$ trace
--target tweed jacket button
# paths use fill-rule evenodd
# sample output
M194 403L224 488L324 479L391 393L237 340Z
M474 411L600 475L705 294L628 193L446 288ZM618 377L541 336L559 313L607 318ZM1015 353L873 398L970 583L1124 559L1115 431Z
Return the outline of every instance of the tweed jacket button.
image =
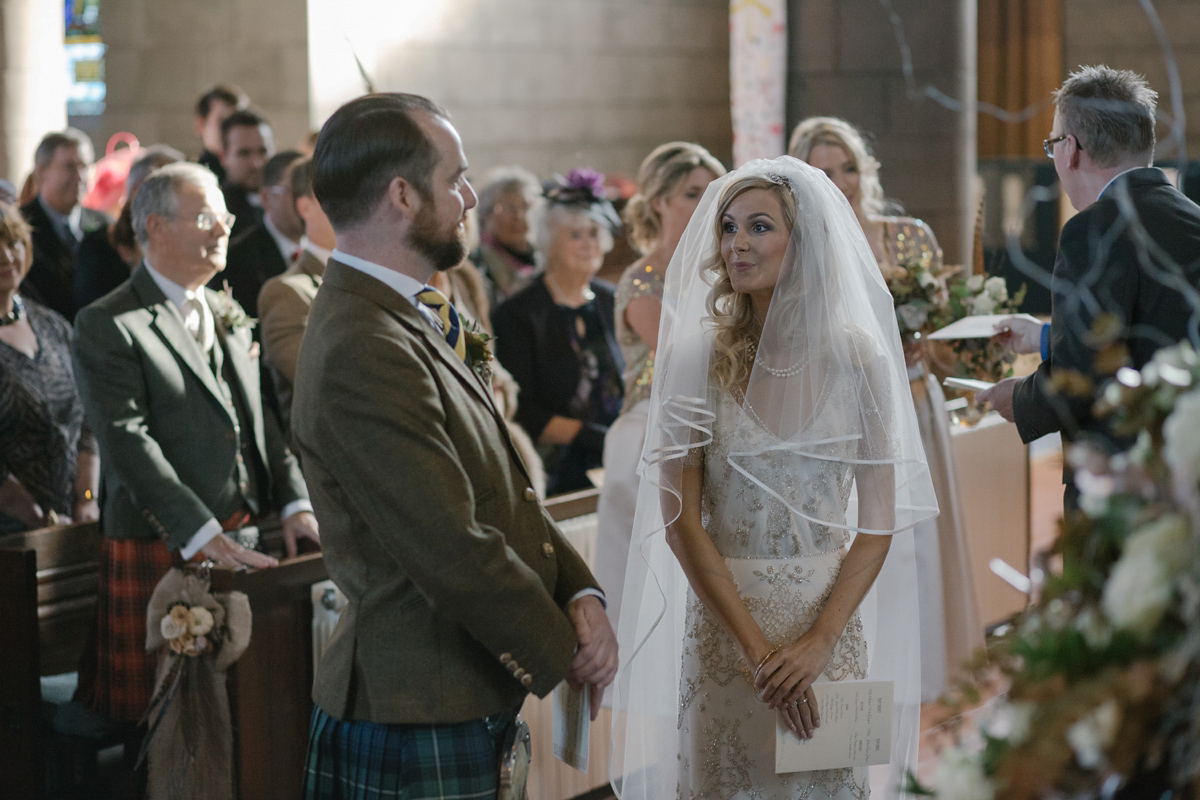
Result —
M555 551L553 545L547 541L542 544L542 550L544 557L548 558L553 556Z
M510 653L504 653L499 656L499 660L502 665L508 665L512 661L512 657Z
M519 665L515 660L511 660L506 666L509 672L514 673L519 670Z
M532 674L525 674L520 680L521 685L526 688L530 688L534 680Z
M524 498L527 502L536 502L538 498L535 490L531 487L526 487L523 494Z
M520 680L525 677L527 673L522 669L518 669L513 673L513 677L518 680Z

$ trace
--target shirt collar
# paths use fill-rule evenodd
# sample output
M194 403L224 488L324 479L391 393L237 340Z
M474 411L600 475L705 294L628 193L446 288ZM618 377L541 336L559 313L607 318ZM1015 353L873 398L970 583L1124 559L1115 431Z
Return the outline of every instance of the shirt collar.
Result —
M286 264L290 264L300 247L299 243L293 241L285 235L280 232L272 223L269 216L264 215L263 220L264 226L275 242L283 257Z
M166 297L178 309L182 309L187 302L193 298L197 299L203 307L207 307L207 302L203 288L193 292L159 273L148 261L142 260L149 274Z
M326 264L331 256L333 251L322 247L314 243L306 236L301 239L300 246L319 260L322 264ZM344 253L341 257L345 257Z
M340 263L358 270L380 281L407 299L419 308L415 298L424 288L424 284L409 276L336 249L332 251L331 257Z

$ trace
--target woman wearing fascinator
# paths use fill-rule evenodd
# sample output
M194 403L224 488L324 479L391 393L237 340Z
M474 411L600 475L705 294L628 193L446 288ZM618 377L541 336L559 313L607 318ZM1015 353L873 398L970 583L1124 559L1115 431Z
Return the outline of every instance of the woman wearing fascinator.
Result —
M624 662L614 693L613 784L622 800L660 798L829 799L901 796L906 771L915 770L919 716L920 649L911 527L938 514L933 488L921 448L892 301L854 214L825 174L791 157L752 162L711 183L685 231L668 270L639 491L618 636ZM889 681L894 693L889 764L776 773L776 722L804 741L822 736L815 683L862 679Z
M548 496L593 487L586 471L601 466L604 436L621 409L623 361L614 330L614 287L594 278L611 247L619 219L603 192L604 176L591 170L573 170L564 178L558 177L549 185L536 231L536 251L544 269L533 282L500 305L493 314L497 358L521 387L516 419L537 445L546 468Z

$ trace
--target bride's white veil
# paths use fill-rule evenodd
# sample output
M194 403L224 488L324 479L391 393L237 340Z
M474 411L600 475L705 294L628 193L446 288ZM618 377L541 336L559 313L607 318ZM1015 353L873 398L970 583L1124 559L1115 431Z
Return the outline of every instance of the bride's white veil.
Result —
M796 220L744 392L743 426L731 434L728 475L752 482L791 511L792 555L810 554L856 534L894 535L886 564L860 608L868 651L868 679L896 681L890 768L872 770L873 797L901 797L905 771L916 767L920 693L919 641L912 525L937 514L937 505L918 431L892 300L851 206L824 173L790 157L753 161L711 183L693 215L667 270L650 413L639 474L641 479L618 631L622 664L614 687L613 784L622 800L659 800L676 797L679 765L679 697L687 581L666 541L665 526L680 513L679 460L711 441L717 394L712 376L715 330L708 299L721 275L717 216L724 190L753 175L789 190L796 202ZM849 471L878 467L893 472L895 490L859 497L857 485L789 480L791 475L811 475L816 461ZM707 513L720 514L718 498L706 498ZM828 429L830 407L836 407L837 430Z

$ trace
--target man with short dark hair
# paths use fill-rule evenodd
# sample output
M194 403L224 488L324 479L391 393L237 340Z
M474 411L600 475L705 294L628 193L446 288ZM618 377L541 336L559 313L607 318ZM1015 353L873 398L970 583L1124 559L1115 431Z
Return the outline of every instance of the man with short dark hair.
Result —
M246 108L249 104L249 98L237 87L225 84L219 84L212 87L199 98L196 105L193 126L195 134L201 139L203 150L197 159L198 163L210 169L217 178L219 184L226 180L226 172L221 163L222 144L221 123L235 111Z
M353 100L334 113L320 133L314 156L314 191L338 238L310 314L296 372L291 429L322 527L327 570L350 601L316 673L304 796L311 799L372 795L387 786L400 798L495 797L501 747L528 692L544 696L565 679L591 690L594 710L616 670L616 644L595 579L546 513L479 373L487 363L448 300L426 284L435 272L456 266L466 254L463 221L477 198L464 176L467 166L459 137L443 111L423 97L382 93Z
M277 154L268 159L262 173L262 183L257 195L263 214L261 220L243 228L231 238L226 269L214 277L212 287L219 289L227 282L234 297L252 317L258 317L257 304L259 292L267 280L284 272L298 254L304 229L291 195L289 172L291 165L304 157L299 151L289 150Z
M77 309L74 294L75 256L80 242L85 234L107 225L111 221L103 213L84 208L80 203L86 190L86 174L93 155L91 143L82 132L67 128L65 132L48 134L41 140L35 154L34 178L38 189L38 196L19 209L33 229L33 263L21 291L72 321Z
M133 199L133 228L145 258L126 283L81 311L75 324L74 367L87 418L103 454L104 487L95 667L82 672L95 678L80 685L81 698L94 710L119 723L135 726L146 711L154 683L155 654L146 652L146 608L155 586L174 562L202 555L222 565L272 566L276 560L243 546L232 533L272 510L280 511L288 555L295 555L297 537L319 539L304 480L272 414L264 413L259 390L259 368L243 313L203 286L224 265L230 220L213 174L197 164L175 163L151 173Z
M262 219L262 204L258 193L262 186L266 162L275 152L273 133L269 123L261 116L252 110L238 110L229 115L221 124L221 163L226 172L225 180L221 184L229 212L235 215L236 221L231 236L235 236Z
M1189 320L1198 310L1184 297L1184 287L1200 288L1200 208L1171 185L1162 171L1154 167L1156 93L1135 73L1101 66L1080 68L1055 93L1056 111L1050 137L1044 144L1066 193L1078 212L1062 229L1052 283L1053 302L1047 356L1035 373L1022 379L1009 378L977 396L1017 426L1025 443L1059 430L1067 442L1087 439L1111 450L1128 445L1092 414L1094 395L1100 383L1125 362L1140 370L1158 348L1187 338ZM1068 466L1064 463L1065 505L1075 507L1078 494ZM1061 382L1072 390L1056 389L1054 373L1071 378Z

